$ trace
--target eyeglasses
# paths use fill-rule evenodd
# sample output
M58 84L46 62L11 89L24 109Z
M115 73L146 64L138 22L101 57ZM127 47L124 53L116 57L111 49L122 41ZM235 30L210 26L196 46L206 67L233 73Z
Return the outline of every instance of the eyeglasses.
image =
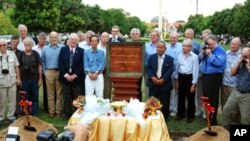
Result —
M190 47L190 45L188 45L182 44L184 45L181 46L185 47L183 46Z
M1 46L5 47L7 45L5 44L0 44L0 47L3 47Z

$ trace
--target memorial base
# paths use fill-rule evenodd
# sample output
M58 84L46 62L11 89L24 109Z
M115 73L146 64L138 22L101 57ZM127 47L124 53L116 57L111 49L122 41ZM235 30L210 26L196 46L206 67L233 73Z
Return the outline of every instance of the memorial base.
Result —
M113 96L112 100L115 101L127 100L128 102L130 99L131 98L135 98L141 100L141 77L128 77L112 76L111 79L113 83L113 89L114 87Z

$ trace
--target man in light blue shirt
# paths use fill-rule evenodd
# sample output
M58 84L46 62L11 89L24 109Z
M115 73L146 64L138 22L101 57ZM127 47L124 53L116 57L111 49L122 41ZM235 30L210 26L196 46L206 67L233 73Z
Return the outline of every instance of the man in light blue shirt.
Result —
M98 36L94 35L93 35L90 37L91 49L85 51L84 54L84 70L86 75L85 80L85 94L86 96L90 96L94 94L95 93L97 97L103 97L104 84L104 80L102 72L103 72L105 65L105 55L103 50L97 49L98 43L99 43L99 39Z
M61 116L62 108L62 96L61 92L62 88L60 81L58 80L59 76L59 54L61 49L61 45L58 42L58 36L57 32L52 31L49 36L50 40L50 44L45 47L42 53L42 61L43 69L45 76L47 86L48 104L49 116L52 117L57 116ZM56 92L56 96L55 95Z
M167 49L166 54L174 58L174 71L175 73L176 64L178 55L182 52L182 44L178 42L178 33L176 32L171 32L169 36L170 36L170 44L167 45ZM177 112L177 108L178 94L178 89L177 89L175 84L174 75L172 75L172 81L173 89L171 90L170 107L170 116L175 116Z

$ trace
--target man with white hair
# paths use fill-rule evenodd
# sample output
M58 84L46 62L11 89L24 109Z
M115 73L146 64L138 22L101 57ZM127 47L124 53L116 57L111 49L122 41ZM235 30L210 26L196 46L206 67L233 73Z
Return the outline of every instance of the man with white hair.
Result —
M185 117L186 109L187 109L187 122L189 123L193 122L194 118L195 108L195 101L194 103L195 97L195 93L199 72L199 63L198 56L194 53L192 51L192 40L190 39L185 39L183 42L183 51L179 54L177 58L176 69L174 74L177 83L176 85L178 89L179 87L178 98L178 105L177 116L177 120L180 120ZM187 97L187 108L186 108L185 104L186 104L185 100Z
M193 40L194 34L194 30L191 28L187 28L185 31L185 38L187 39L191 39L192 41L192 52L196 54L197 56L199 54L200 50L200 44L199 44L195 41Z
M79 37L76 33L72 33L69 37L69 45L62 48L59 55L59 70L60 68L59 80L61 81L62 87L62 92L64 104L63 106L64 116L65 119L68 120L75 110L73 109L72 104L73 100L77 98L80 95L84 95L84 78L85 76L83 72L83 56L84 50L78 46Z
M130 33L131 41L134 42L138 42L140 38L140 30L138 28L134 28L132 29L131 29Z
M20 36L19 43L17 48L21 51L24 51L25 50L23 40L28 37L28 31L27 26L23 24L19 24L18 28L19 36ZM35 44L35 43L33 39L32 40L34 46Z
M58 42L58 33L54 31L52 31L49 36L50 42L44 49L42 53L42 64L43 70L45 74L46 82L47 86L48 104L49 117L54 117L55 115L60 116L62 111L62 96L61 92L62 88L61 84L58 79L59 75L59 62L58 62L60 50L61 50L61 46Z
M112 86L112 82L110 78L110 75L109 77L106 70L106 66L105 66L103 74L104 78L104 98L112 99L111 98ZM99 43L97 48L103 51L104 51L105 58L106 60L106 50L107 44L109 41L109 34L107 32L103 32L101 35L101 39Z
M172 57L173 57L174 61L174 68L176 68L176 64L178 55L182 52L182 44L178 42L178 36L179 36L177 32L171 32L169 36L170 40L170 44L167 45L167 49L166 54ZM178 89L177 89L175 84L177 84L173 81L175 81L174 76L173 74L172 77L173 89L171 90L170 105L170 116L176 116L178 103L177 104L178 100Z
M91 48L90 42L90 38L93 34L94 35L96 34L92 31L90 30L86 32L85 35L85 41L84 41L80 43L79 42L79 47L80 47L86 51L87 50Z
M12 122L16 120L15 116L14 115L16 108L16 86L19 85L20 85L20 81L19 68L18 69L19 63L16 56L14 52L12 51L7 50L7 44L6 40L2 39L0 39L0 63L1 61L0 68L0 125L2 124L5 117L5 110L8 109L7 114L7 118ZM4 105L7 104L9 105ZM7 102L6 100L7 98Z
M25 96L27 100L32 101L32 109L30 114L34 116L38 116L39 110L39 88L42 84L42 72L41 59L39 53L33 50L32 49L33 46L32 39L28 37L29 38L25 38L23 42L24 42L25 50L19 54L18 59L20 64L19 69L20 67L20 74L22 83L21 86L23 90L27 92Z

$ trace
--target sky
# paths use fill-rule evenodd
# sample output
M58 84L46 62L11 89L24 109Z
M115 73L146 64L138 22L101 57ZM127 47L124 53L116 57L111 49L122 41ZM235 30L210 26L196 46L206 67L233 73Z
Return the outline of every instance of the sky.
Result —
M121 8L130 13L132 15L130 16L135 16L139 17L142 21L150 22L152 18L159 15L159 1L161 0L82 0L83 4L88 4L92 6L96 4L100 6L101 8L105 10L111 8ZM162 15L167 18L169 22L174 22L178 20L182 20L187 21L188 17L191 15L195 15L196 13L196 0L162 0ZM205 16L211 15L216 11L220 11L227 8L231 8L237 3L244 3L245 0L198 0L199 4L198 5L198 12L199 14L203 14Z

